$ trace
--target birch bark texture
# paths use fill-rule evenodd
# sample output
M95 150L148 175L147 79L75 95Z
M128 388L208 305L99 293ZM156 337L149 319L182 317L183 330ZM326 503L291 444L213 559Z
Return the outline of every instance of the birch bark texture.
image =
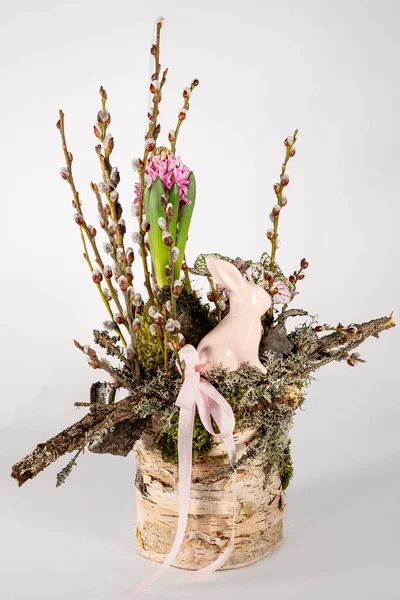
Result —
M213 438L211 451L204 460L193 460L189 515L184 541L172 566L189 570L197 570L212 563L225 548L230 538L233 520L232 483L231 473L223 442ZM282 543L282 524L285 505L280 475L276 471L267 478L258 456L247 459L237 470L237 514L235 526L235 540L233 553L222 569L240 568L251 564L266 556ZM178 519L178 465L163 461L161 452L154 446L154 434L147 430L135 444L137 465L136 480L137 518L136 537L140 555L156 562L163 562L173 543ZM245 452L249 442L258 432L254 429L238 429L234 435L238 458Z

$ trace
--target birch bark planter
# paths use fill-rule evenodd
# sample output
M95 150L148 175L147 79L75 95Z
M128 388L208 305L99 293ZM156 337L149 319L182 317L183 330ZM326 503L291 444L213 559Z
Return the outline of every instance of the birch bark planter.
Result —
M214 438L211 451L205 460L193 460L190 510L184 541L174 563L175 567L192 570L197 570L213 562L224 549L231 535L233 509L231 479L224 444ZM177 525L178 503L178 469L176 464L163 461L161 452L154 448L154 435L145 432L135 445L137 462L136 491L138 516L136 534L140 555L157 562L163 562L172 545ZM237 470L237 511L234 552L222 568L227 569L243 567L259 560L273 551L282 542L283 495L280 476L276 472L267 481L259 459L255 457ZM245 429L235 432L235 438L238 457L245 451L248 441L256 434L255 430Z

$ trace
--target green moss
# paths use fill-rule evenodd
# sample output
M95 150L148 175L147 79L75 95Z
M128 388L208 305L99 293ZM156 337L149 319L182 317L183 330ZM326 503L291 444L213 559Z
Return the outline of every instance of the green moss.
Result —
M197 347L201 339L217 325L215 312L211 311L209 304L203 304L201 300L196 293L184 289L177 301L177 317L181 324L181 333L184 335L186 343ZM161 301L164 302L170 298L170 292L168 288L164 288L161 292Z
M282 487L283 491L287 489L293 476L293 465L290 448L290 442L284 452L283 458L283 462L281 464L279 471L281 477Z
M157 443L157 446L162 452L163 459L167 462L178 462L178 416L176 416L170 428L166 432L162 433ZM211 437L200 421L198 414L196 414L194 425L193 440L193 456L199 459L203 458L207 455L211 448Z
M184 289L177 301L177 317L181 324L181 332L184 336L187 344L191 344L196 347L204 336L216 325L215 316L208 304L204 305L199 298L194 292L190 292ZM148 314L148 309L151 304L149 300L145 305L141 315L142 325L138 335L138 349L139 359L149 375L154 375L158 368L164 368L164 359L161 345L157 336L152 336L149 329L153 321ZM165 303L170 297L170 292L169 288L165 287L161 291L158 300L161 304Z
M178 414L173 419L172 424L166 432L162 433L157 443L157 447L162 450L163 459L167 462L178 462ZM211 436L204 427L200 420L198 413L196 413L194 424L193 441L193 456L199 459L203 458L207 455L211 448ZM245 390L234 390L223 394L234 410L239 404ZM239 411L235 411L235 415L236 425L238 425L243 416ZM212 418L212 424L215 431L219 431L218 426Z

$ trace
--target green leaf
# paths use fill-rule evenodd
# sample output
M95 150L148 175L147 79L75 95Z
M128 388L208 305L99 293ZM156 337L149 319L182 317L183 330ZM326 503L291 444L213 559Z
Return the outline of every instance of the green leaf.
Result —
M200 254L195 261L194 267L190 269L190 273L191 272L198 275L210 276L207 265L206 260L209 256L214 256L221 259L231 263L235 261L229 257L223 256L217 253L209 253L207 254Z
M192 183L188 186L187 199L192 202L189 204L184 204L178 225L178 230L176 244L180 251L178 260L175 264L174 273L174 279L179 279L181 271L182 262L184 257L187 239L196 198L196 180L192 171L187 179Z
M284 275L279 266L275 262L275 279L277 279L284 282L289 288L292 292L294 290L294 286L285 275ZM270 270L271 264L271 259L270 255L265 251L260 258L259 263L263 268L266 271Z
M146 189L144 195L144 205L146 217L150 224L150 228L148 235L151 256L153 264L154 273L156 278L157 285L161 288L169 283L165 275L165 267L168 263L168 250L162 239L162 233L158 225L158 217L165 217L165 213L161 207L161 197L165 192L163 184L158 176L149 189Z
M176 245L177 226L177 222L179 210L179 186L175 183L171 188L169 194L169 203L173 205L174 214L173 218L169 221L169 230L171 234L173 239L174 245Z

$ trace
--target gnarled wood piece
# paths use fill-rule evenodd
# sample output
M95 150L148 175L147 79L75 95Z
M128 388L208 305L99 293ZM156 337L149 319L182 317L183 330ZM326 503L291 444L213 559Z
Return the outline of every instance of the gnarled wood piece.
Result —
M97 436L95 440L88 447L89 451L99 454L110 454L122 456L127 456L132 449L135 442L140 436L146 427L147 419L140 419L135 418L125 420L116 424L111 430L107 430ZM116 388L112 385L106 382L98 382L91 385L90 394L90 402L95 405L90 410L93 412L99 409L99 404L105 404L110 405L114 404L116 392Z
M307 316L309 312L299 309L290 309L279 315L274 326L267 332L269 333L263 335L260 342L259 353L260 359L266 351L273 352L279 359L288 356L295 348L295 344L287 337L286 322L289 317L300 316Z

